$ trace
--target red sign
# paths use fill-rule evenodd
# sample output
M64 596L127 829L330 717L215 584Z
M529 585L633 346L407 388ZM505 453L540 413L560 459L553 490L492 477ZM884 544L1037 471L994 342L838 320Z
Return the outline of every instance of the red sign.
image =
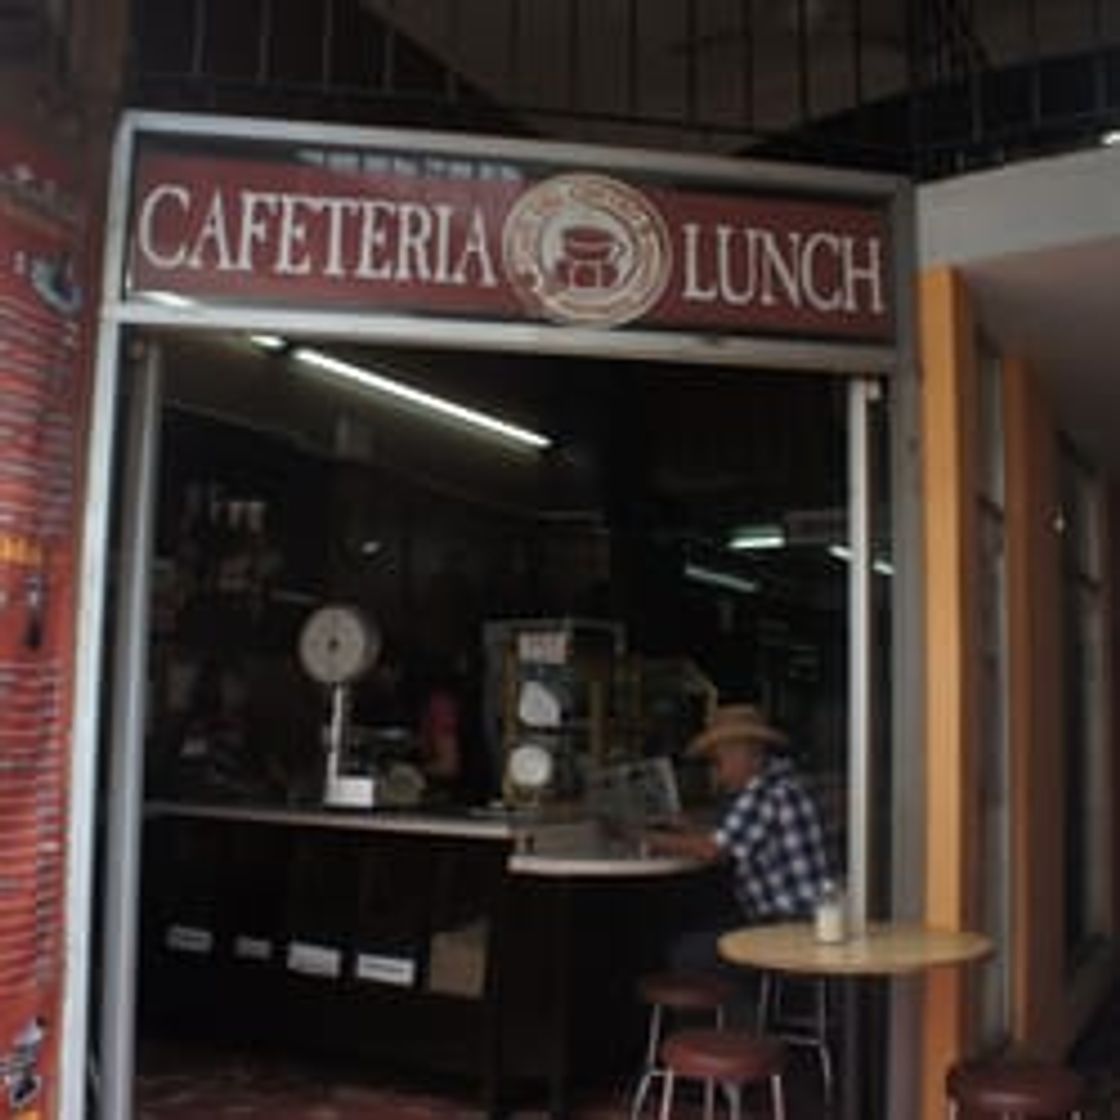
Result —
M600 172L564 171L547 176L513 164L408 160L372 153L341 160L322 150L283 160L141 150L136 164L128 284L130 294L156 290L198 299L365 313L396 312L496 320L535 320L570 326L704 331L890 342L892 330L889 222L883 205L676 188L658 180L639 182Z
M26 137L0 128L0 1118L37 1117L53 1112L63 963L66 812L74 622L75 482L85 401L76 254L80 230L61 168Z

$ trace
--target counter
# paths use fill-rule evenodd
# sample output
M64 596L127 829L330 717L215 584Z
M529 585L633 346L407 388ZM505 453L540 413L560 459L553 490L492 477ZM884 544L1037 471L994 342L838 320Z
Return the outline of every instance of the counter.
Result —
M641 1013L633 996L636 975L658 964L662 946L711 884L692 861L618 851L591 821L557 816L387 809L370 811L152 801L146 807L142 1021L151 1033L220 1033L295 1050L480 1078L489 1115L499 1115L509 1084L545 1080L553 1116L564 1116L572 1080L635 1068L641 1049Z
M277 825L302 828L463 839L505 841L511 845L507 868L514 875L560 878L617 878L670 876L697 869L697 862L686 858L623 852L602 840L594 822L576 818L557 820L456 810L441 812L389 809L349 810L153 801L146 805L146 816Z

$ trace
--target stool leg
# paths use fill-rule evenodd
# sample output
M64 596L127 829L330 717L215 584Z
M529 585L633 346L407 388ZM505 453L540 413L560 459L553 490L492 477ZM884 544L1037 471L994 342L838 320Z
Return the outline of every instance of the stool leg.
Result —
M651 1009L646 1047L645 1066L635 1091L630 1110L631 1120L639 1120L643 1112L646 1097L659 1073L657 1066L662 1029L663 1007L659 1004L654 1004Z
M630 1111L630 1120L639 1120L644 1112L645 1100L655 1080L662 1073L655 1068L649 1068L644 1071L635 1090Z
M704 1081L704 1099L703 1114L704 1120L714 1120L715 1081L709 1078Z
M833 1094L833 1078L832 1057L828 1039L828 993L827 980L817 980L816 1003L817 1050L821 1066L822 1086L825 1104L831 1105Z
M761 978L758 1003L756 1013L757 1028L760 1033L765 1032L769 1020L771 993L771 977L769 973L763 972Z
M671 1120L671 1115L674 1092L675 1075L671 1069L666 1069L663 1076L662 1094L659 1115L659 1120Z
M785 1120L786 1113L785 1109L784 1086L783 1076L779 1073L772 1076L770 1080L772 1107L772 1113L774 1120Z
M724 1088L728 1100L729 1110L729 1120L741 1120L742 1115L741 1094L741 1089L737 1084L725 1083Z
M827 1042L821 1042L817 1047L821 1068L823 1098L826 1105L830 1105L833 1099L834 1081L831 1052Z
M824 1103L828 1105L832 1104L832 1050L829 1044L829 982L823 979L814 981L813 1017L816 1028L816 1041L814 1045L818 1059L821 1064L821 1089L824 1094Z
M663 1010L661 1004L654 1004L651 1011L646 1051L646 1062L647 1068L655 1066L657 1062L661 1031Z

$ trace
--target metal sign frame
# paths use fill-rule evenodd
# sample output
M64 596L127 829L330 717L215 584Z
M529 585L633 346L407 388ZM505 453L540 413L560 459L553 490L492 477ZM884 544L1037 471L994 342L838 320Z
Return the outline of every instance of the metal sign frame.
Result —
M676 180L816 199L883 205L890 230L900 227L895 205L905 189L900 179L845 171L582 145L565 145L419 131L302 124L264 120L139 112L126 115L117 139L109 226L111 243L104 280L104 315L119 324L278 333L402 345L426 344L441 347L819 371L890 375L896 366L895 346L830 340L814 341L686 330L609 330L526 322L503 322L417 316L207 304L184 307L157 306L121 294L129 229L131 174L140 138L156 136L410 152L422 155L493 161L506 160L557 167L663 175ZM896 259L889 261L892 306L897 307L904 294ZM891 236L896 257L900 237Z

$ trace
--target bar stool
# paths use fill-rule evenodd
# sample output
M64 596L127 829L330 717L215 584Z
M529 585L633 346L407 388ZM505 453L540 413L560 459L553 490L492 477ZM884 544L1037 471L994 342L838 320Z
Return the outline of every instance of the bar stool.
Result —
M831 1103L834 1083L833 1062L828 1033L829 1021L827 981L823 977L809 978L797 982L807 987L811 1005L804 1014L792 1015L784 1012L785 981L782 975L763 971L760 984L757 1023L759 1032L779 1037L789 1045L811 1048L816 1054L820 1065L823 1095L826 1105Z
M773 1120L785 1120L785 1101L783 1075L785 1050L781 1040L738 1031L711 1029L693 1029L675 1032L666 1039L661 1048L660 1056L664 1072L659 1120L671 1120L676 1079L700 1080L704 1085L704 1120L713 1120L715 1091L717 1083L723 1090L727 1101L730 1120L742 1120L741 1088L745 1085L769 1082Z
M647 1095L656 1079L664 1076L665 1071L659 1060L666 1013L711 1012L716 1029L724 1027L724 1008L736 994L736 987L730 980L713 973L676 971L652 974L642 977L638 983L638 991L643 1002L650 1007L650 1012L643 1070L634 1094L630 1112L631 1120L639 1120Z
M1058 1065L1039 1063L1009 1063L960 1063L949 1071L946 1081L949 1117L954 1120L963 1113L971 1116L1000 1117L1004 1120L1032 1120L1036 1118L1082 1120L1086 1089L1084 1079L1074 1071Z

